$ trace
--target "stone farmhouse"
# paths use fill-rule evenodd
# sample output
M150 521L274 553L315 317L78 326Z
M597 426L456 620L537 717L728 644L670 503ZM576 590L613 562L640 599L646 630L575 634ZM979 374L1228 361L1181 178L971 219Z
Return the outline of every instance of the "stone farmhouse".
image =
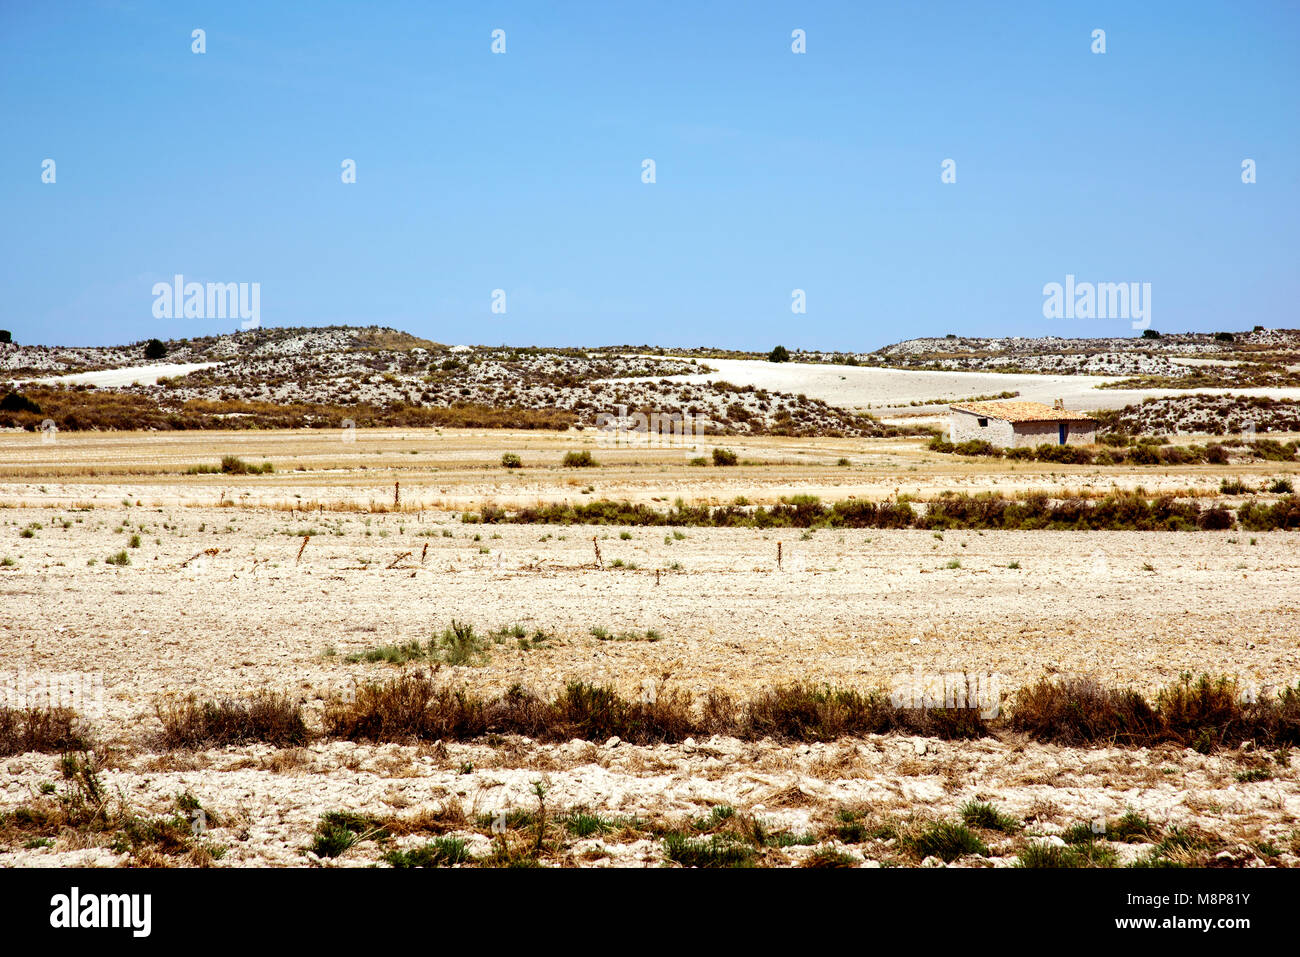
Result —
M1084 413L1065 409L1062 401L1058 399L1054 406L1028 401L994 401L955 403L950 405L950 442L957 443L973 440L984 440L998 447L1033 447L1041 444L1080 445L1090 444L1096 441L1097 420Z

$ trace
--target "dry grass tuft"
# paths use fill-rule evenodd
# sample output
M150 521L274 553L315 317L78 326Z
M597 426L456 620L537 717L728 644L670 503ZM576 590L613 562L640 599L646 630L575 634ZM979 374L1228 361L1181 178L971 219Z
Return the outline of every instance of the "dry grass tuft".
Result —
M1037 740L1069 745L1078 745L1104 741L1120 744L1138 744L1150 740L1160 724L1149 703L1138 692L1106 688L1091 680L1075 679L1060 681L1041 679L1037 683L1020 689L1014 700L1011 722L1013 729L1027 732Z
M459 800L453 798L438 807L423 807L412 813L392 816L384 819L380 822L384 829L395 836L426 833L443 834L466 827L468 819Z
M1087 680L1054 681L1043 679L1018 691L1012 711L1011 726L1039 740L1071 745L1107 743L1147 747L1166 742L1206 752L1252 740L1260 746L1280 746L1300 743L1300 686L1284 688L1278 695L1246 699L1234 679L1184 675L1174 684L1159 691L1154 706L1136 691L1106 688Z
M211 746L263 742L282 747L303 745L313 737L304 721L300 706L285 696L269 692L262 692L245 701L226 699L215 701L199 701L194 694L182 699L159 702L156 706L156 713L163 726L160 743L162 747L194 749Z
M53 753L86 750L92 747L92 731L73 710L66 708L37 708L15 709L0 705L0 756L37 752Z

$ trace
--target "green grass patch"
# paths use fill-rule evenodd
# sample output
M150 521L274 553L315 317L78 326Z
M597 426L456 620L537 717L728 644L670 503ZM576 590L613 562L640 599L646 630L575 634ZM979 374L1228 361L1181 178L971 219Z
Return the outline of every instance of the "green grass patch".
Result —
M989 852L987 845L963 823L941 821L923 825L917 830L901 834L899 841L901 846L923 860L929 857L937 857L947 863L966 855L988 856Z
M684 867L707 868L731 868L753 866L757 853L753 847L721 835L713 835L708 838L694 838L679 834L669 834L664 839L664 854L667 859Z
M445 836L436 838L420 847L405 851L395 850L387 852L383 859L391 866L398 869L444 867L474 861L464 840L456 837Z

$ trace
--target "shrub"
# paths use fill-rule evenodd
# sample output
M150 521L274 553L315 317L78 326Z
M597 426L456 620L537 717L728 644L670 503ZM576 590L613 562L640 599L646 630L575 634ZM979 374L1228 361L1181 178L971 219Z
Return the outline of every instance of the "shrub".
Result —
M1235 525L1235 521L1231 513L1225 508L1221 506L1215 506L1202 513L1197 522L1199 528L1206 530L1223 530L1230 529Z
M550 719L553 723L547 734L561 741L577 737L593 740L603 740L613 736L638 744L653 744L682 741L704 729L693 719L690 697L682 692L659 695L654 702L630 701L622 698L612 688L592 685L581 682L570 682L550 705Z
M1205 449L1204 458L1207 463L1221 465L1229 463L1229 455L1226 449L1222 444L1216 443L1211 443Z
M1266 531L1280 529L1300 528L1300 498L1292 495L1267 505L1252 500L1242 505L1238 511L1238 521L1242 528L1251 531Z
M193 695L181 699L160 702L155 706L156 713L163 726L161 741L164 747L193 749L256 742L263 742L282 747L306 744L311 737L303 718L300 706L284 696L264 691L245 701L229 699L200 701Z
M506 468L511 469L522 468L522 462L520 456L514 453L503 453L501 460L501 465Z
M769 737L776 740L825 741L852 734L882 733L900 724L893 708L884 696L876 693L862 694L856 691L817 687L797 683L778 687L760 693L749 701L741 716L740 737L753 740Z
M444 630L438 640L437 654L443 662L452 665L475 665L485 663L489 654L485 642L475 634L472 625L459 623L453 620L450 627Z
M1036 460L1066 464L1091 464L1093 460L1093 455L1087 448L1079 446L1052 444L1043 443L1037 446L1034 451Z
M948 454L981 455L1013 460L1032 460L1065 464L1121 465L1125 464L1158 465L1192 464L1202 462L1225 465L1229 460L1228 451L1220 444L1181 446L1171 446L1164 440L1142 437L1135 441L1124 433L1106 433L1098 440L1104 448L1043 443L1033 447L998 448L982 440L970 440L955 445L937 436L930 439L929 448L934 451ZM1292 454L1287 446L1277 446L1282 450L1269 449L1267 453L1288 457Z
M36 415L42 414L41 406L27 397L17 392L10 391L0 401L0 410L14 412L25 412Z
M1041 678L1037 683L1021 688L1015 696L1011 722L1014 729L1027 732L1037 740L1070 745L1086 744L1104 740L1122 744L1140 744L1148 742L1158 731L1159 721L1153 709L1140 694L1134 691L1107 689L1087 679L1072 679L1058 682Z
M1045 679L1021 689L1015 697L1011 717L1012 729L1025 731L1037 740L1073 745L1107 742L1136 746L1151 746L1166 741L1206 752L1252 739L1261 746L1280 746L1300 742L1300 686L1284 688L1280 695L1242 702L1237 684L1229 678L1185 675L1176 683L1159 691L1154 706L1134 690L1106 689L1086 679L1056 682Z
M1157 698L1157 708L1167 734L1199 750L1208 751L1230 739L1239 740L1249 736L1247 718L1238 699L1236 683L1225 677L1212 679L1206 674L1193 682L1190 675L1184 675L1179 682L1160 691Z
M224 474L257 474L270 473L274 471L273 466L268 461L259 466L248 463L236 456L227 455L222 457L220 464L220 471Z
M972 456L997 456L998 450L990 443L983 440L970 440L954 445L951 450L957 454Z
M75 712L67 708L34 708L16 709L0 705L0 757L31 752L57 753L89 750L92 745L90 729Z
M563 459L563 465L566 467L592 467L598 465L588 450L566 452Z
M352 698L334 698L327 702L324 721L327 734L352 740L399 741L408 738L464 740L486 733L483 703L467 692L436 688L429 675L404 673L389 681L360 685Z
M1272 439L1260 439L1250 443L1251 452L1257 457L1270 461L1294 461L1296 446L1292 443L1284 444Z
M712 451L712 461L715 466L734 466L738 464L738 457L735 452L724 448L714 448Z

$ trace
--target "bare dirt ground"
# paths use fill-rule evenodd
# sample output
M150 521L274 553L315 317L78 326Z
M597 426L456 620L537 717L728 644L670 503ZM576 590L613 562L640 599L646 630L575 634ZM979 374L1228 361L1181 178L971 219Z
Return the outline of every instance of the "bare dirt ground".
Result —
M968 799L989 800L1024 825L955 864L1008 866L1029 840L1058 844L1065 827L1134 811L1162 827L1195 826L1225 843L1223 863L1296 865L1300 786L1289 755L1278 756L1267 778L1240 780L1260 759L1243 750L1205 755L1182 749L1064 749L1007 736L960 744L892 735L818 746L725 739L644 748L621 743L549 745L513 738L492 743L376 746L329 741L286 752L263 746L169 753L150 746L155 702L178 692L209 698L271 689L295 695L318 722L326 695L397 671L397 666L347 662L349 653L430 636L456 618L485 633L516 624L551 636L541 648L496 644L486 665L442 668L438 678L488 691L519 684L548 694L574 678L614 685L631 695L649 678L662 688L752 690L796 679L886 689L898 674L996 673L1004 696L1044 675L1092 676L1149 692L1187 672L1234 675L1250 688L1300 681L1300 550L1294 533L977 532L685 529L465 524L459 513L483 505L608 498L650 502L769 502L793 492L838 499L981 490L1148 488L1216 494L1222 477L1296 476L1296 463L1172 469L1044 467L1035 463L941 461L916 440L749 439L724 442L753 464L727 469L686 464L709 449L602 448L591 434L374 432L343 438L337 432L106 434L0 436L0 582L0 672L102 674L104 693L93 723L114 754L104 780L141 808L161 813L186 791L212 812L221 865L374 864L384 850L424 843L419 833L360 843L336 859L306 852L321 814L344 810L385 817L458 806L468 817L458 832L475 854L487 853L493 836L476 816L535 806L532 782L546 780L551 814L583 808L610 819L679 823L722 806L809 841L763 852L762 863L795 864L830 846L857 863L912 863L896 836L844 841L834 823L846 807L880 822L952 818ZM557 863L645 866L664 863L663 841L629 828L575 841ZM121 864L127 855L74 834L43 847L0 846L0 865ZM58 776L58 756L31 754L1 759L0 813L25 804ZM275 464L267 476L183 474L224 454ZM564 449L589 448L600 467L559 468ZM591 630L658 632L659 641L600 641ZM1150 854L1154 839L1116 844L1119 864ZM502 452L520 453L524 469L501 469ZM105 561L125 550L128 566Z

